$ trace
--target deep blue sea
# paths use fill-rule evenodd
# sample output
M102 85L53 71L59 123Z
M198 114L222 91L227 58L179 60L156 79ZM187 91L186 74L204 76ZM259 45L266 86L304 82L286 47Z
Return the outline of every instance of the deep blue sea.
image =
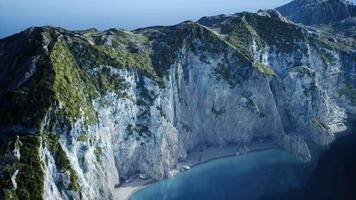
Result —
M180 174L174 178L155 183L132 196L131 200L240 200L330 200L356 200L356 133L353 131L348 131L337 138L336 142L327 148L322 148L314 147L312 151L316 154L321 154L320 159L316 159L312 162L308 164L304 164L298 161L293 155L281 150L268 150L251 153L236 157L230 157L212 161L197 166L186 172ZM356 130L355 124L350 123L354 128L350 130Z

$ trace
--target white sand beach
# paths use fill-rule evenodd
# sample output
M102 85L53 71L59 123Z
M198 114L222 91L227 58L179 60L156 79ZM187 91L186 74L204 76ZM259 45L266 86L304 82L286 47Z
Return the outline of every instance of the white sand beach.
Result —
M226 157L235 156L239 156L251 152L267 149L277 148L276 144L267 144L262 141L256 143L248 148L243 146L243 147L238 146L214 147L207 145L198 146L195 151L191 152L188 154L186 162L181 162L177 164L177 169L172 170L169 176L173 177L183 171L188 170L192 167L209 161ZM150 185L157 180L150 179L142 180L138 178L133 178L128 181L115 190L114 197L117 200L129 200L132 195L136 192Z

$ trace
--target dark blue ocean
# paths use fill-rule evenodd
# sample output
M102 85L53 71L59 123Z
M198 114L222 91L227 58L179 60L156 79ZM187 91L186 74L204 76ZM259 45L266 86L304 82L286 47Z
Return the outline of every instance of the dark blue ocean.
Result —
M356 200L356 133L355 120L349 122L349 125L354 127L344 133L339 135L334 143L327 148L313 147L313 154L321 156L314 156L314 160L308 164L304 164L295 159L293 155L281 150L268 150L251 153L236 157L230 157L212 161L195 167L189 171L180 174L174 178L158 182L136 193L130 200L241 200L336 200Z

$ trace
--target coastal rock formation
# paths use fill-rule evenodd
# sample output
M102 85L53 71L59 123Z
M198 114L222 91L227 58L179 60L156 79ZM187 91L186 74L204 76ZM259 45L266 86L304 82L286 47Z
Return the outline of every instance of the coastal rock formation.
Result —
M312 159L306 142L326 145L333 141L335 133L345 129L344 121L347 117L346 110L352 110L356 104L356 55L351 43L337 37L331 38L319 32L295 25L275 11L271 10L254 13L243 13L205 17L196 22L187 21L174 26L142 28L131 32L123 29L72 31L54 27L36 27L0 40L0 94L1 188L5 199L112 199L115 186L135 175L144 174L158 180L167 177L172 169L200 144L224 147L228 145L249 146L258 141L289 151L305 162Z

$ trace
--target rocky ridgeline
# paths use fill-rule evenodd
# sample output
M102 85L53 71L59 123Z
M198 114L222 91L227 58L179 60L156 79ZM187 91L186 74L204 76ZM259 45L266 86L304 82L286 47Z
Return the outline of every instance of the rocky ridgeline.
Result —
M352 44L294 24L275 11L261 11L257 13L242 13L203 18L197 22L186 22L173 26L143 28L131 32L123 29L73 31L52 27L36 27L0 40L0 78L1 188L5 199L112 199L114 187L133 176L140 174L159 180L164 178L199 145L248 147L262 140L268 146L280 147L292 153L305 162L311 159L307 143L326 145L334 140L334 133L345 130L346 111L352 111L356 103L356 56Z
M300 23L307 25L315 25L326 24L339 21L346 18L351 17L356 17L356 8L350 0L296 0L280 7L276 8L281 14L287 17L291 20L295 22Z

